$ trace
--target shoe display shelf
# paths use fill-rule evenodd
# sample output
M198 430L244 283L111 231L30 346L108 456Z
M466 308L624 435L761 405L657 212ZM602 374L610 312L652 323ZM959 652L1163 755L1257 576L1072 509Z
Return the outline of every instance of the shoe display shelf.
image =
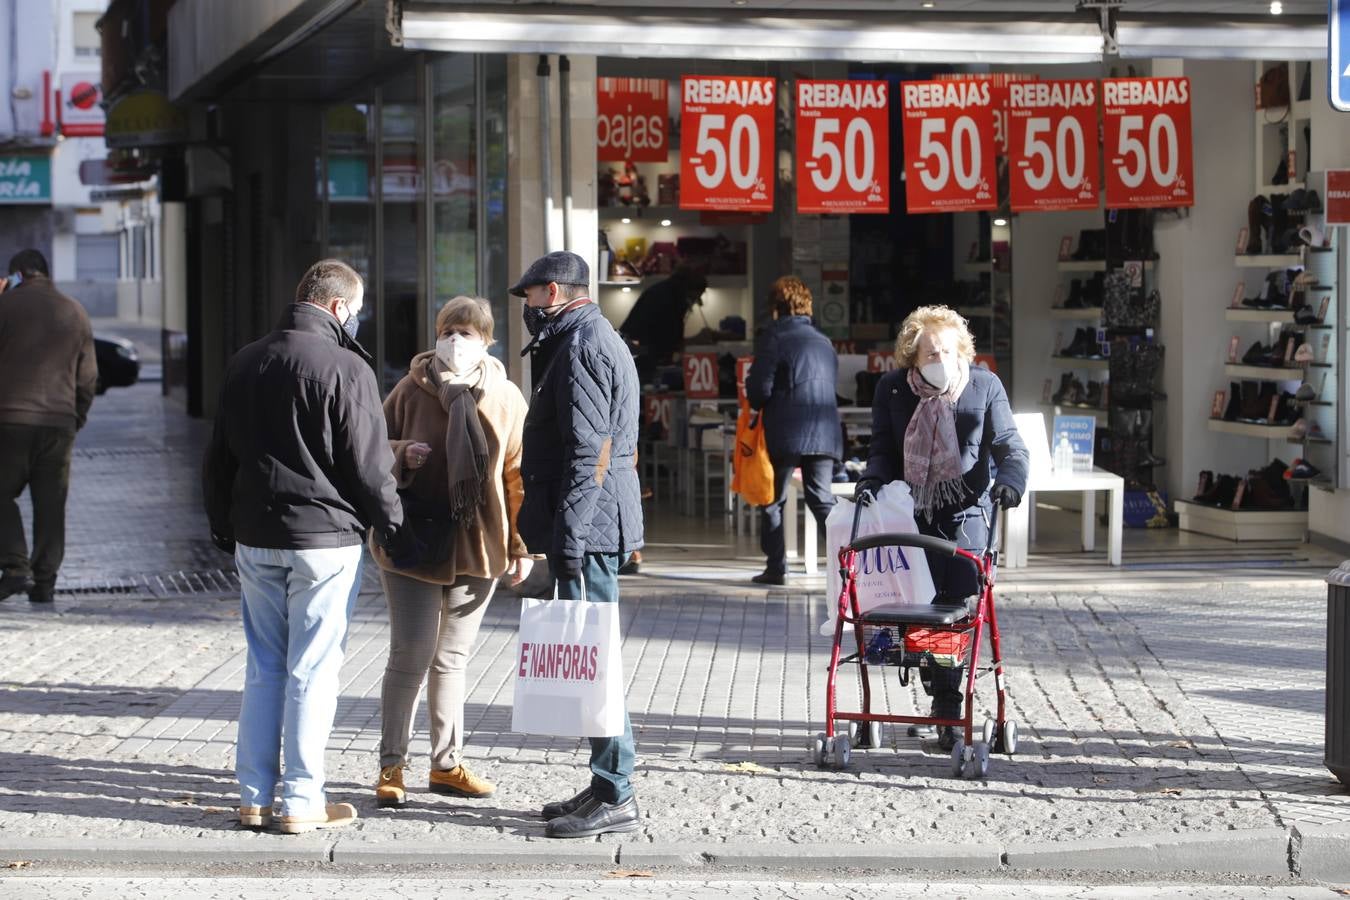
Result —
M1234 541L1305 540L1307 529L1307 512L1302 510L1233 510L1187 500L1176 500L1175 505L1180 530L1197 533Z
M1265 60L1254 63L1255 100L1259 104L1264 99L1268 104L1255 109L1253 136L1254 140L1254 184L1258 186L1257 194L1285 193L1304 186L1307 173L1311 140L1312 109L1311 96L1311 63L1307 61L1279 61ZM1277 84L1282 81L1286 87L1282 96ZM1262 91L1263 79L1268 88Z

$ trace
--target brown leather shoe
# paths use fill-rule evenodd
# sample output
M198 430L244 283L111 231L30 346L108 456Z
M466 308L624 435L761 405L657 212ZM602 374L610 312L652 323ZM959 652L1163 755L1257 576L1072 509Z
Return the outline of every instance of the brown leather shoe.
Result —
M283 816L276 820L282 834L299 834L321 829L328 829L346 826L355 822L358 816L357 811L353 805L348 803L327 804L323 814L307 816Z
M406 791L403 779L403 767L398 765L384 767L380 770L375 789L378 808L400 808L406 804Z
M495 792L495 785L488 781L471 773L463 764L449 770L432 770L429 779L429 790L433 793L473 798L482 798L490 796Z

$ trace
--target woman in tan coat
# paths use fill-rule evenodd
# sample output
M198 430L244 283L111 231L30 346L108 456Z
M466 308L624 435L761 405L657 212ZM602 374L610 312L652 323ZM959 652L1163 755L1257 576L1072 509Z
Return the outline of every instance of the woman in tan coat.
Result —
M377 801L381 807L401 807L407 798L403 780L419 691L426 679L431 741L430 791L466 797L489 797L495 786L467 770L462 757L466 662L499 577L509 574L513 586L527 578L533 562L515 528L523 493L520 466L522 427L528 406L519 388L508 380L503 365L486 352L493 340L493 319L486 300L460 296L449 301L436 316L436 350L420 353L383 404L406 521L428 548L422 566L396 570L381 547L372 541L370 549L380 567L390 616L390 647L381 696L382 726Z

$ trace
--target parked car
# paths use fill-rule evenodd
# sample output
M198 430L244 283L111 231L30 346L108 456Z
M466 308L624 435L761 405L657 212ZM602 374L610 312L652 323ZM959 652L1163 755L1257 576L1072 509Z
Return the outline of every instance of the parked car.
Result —
M97 394L102 394L110 387L132 386L137 382L140 372L140 364L139 355L133 343L120 337L102 337L95 334L94 339L96 358L99 374L96 390Z

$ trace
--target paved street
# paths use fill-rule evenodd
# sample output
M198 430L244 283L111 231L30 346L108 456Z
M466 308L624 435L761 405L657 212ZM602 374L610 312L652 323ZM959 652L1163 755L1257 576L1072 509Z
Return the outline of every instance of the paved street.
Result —
M623 580L624 657L639 758L637 789L645 825L637 834L606 838L624 869L644 866L643 849L729 845L835 845L905 845L921 849L1163 835L1200 835L1350 822L1350 796L1322 766L1325 585L1300 569L1282 582L1192 582L1154 591L1110 583L1098 567L1085 567L1082 580L1051 590L1010 590L1000 599L1013 712L1023 731L1019 756L995 758L988 780L953 781L946 753L888 728L883 749L857 752L848 772L819 770L806 762L805 743L822 725L827 640L816 633L826 608L822 589L748 590L743 579L759 562L749 542L713 555L741 580L691 578L683 555L659 545L729 542L720 525L661 524L642 576ZM77 447L70 510L70 550L55 611L39 611L19 597L0 604L0 844L26 839L226 839L253 847L303 848L320 840L243 832L234 825L233 740L245 656L229 561L204 542L195 485L203 426L165 410L151 384L102 397ZM504 593L490 607L470 669L468 757L473 768L500 784L489 801L458 801L417 792L406 810L377 810L371 797L387 630L378 581L369 572L351 633L329 763L331 798L355 802L363 816L356 827L321 839L356 848L431 841L439 845L542 842L538 805L570 794L586 781L584 742L510 733L511 668L518 601ZM881 696L893 710L926 709L926 700L887 670ZM425 730L414 743L411 785L426 783Z

